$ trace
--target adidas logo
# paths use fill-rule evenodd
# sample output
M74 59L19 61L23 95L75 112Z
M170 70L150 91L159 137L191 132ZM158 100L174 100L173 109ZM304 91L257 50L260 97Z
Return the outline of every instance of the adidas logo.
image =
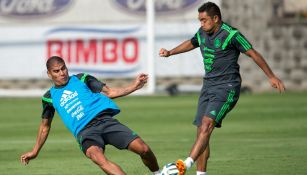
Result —
M67 91L69 90L64 90L60 100L60 106L62 107L70 100L77 96L79 94L75 91L76 92Z
M216 111L214 110L209 113L212 114L214 116L216 116Z

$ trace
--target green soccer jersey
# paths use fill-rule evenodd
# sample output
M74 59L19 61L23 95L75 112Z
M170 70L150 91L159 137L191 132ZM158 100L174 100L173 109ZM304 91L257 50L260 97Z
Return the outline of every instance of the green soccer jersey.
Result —
M240 78L238 59L240 52L244 53L253 47L242 34L236 29L232 27L225 23L222 24L217 32L209 36L201 27L191 40L192 44L196 47L200 47L201 55L202 53L203 58L205 73L205 78L207 81L207 83L214 84L221 84L230 82L237 81L241 82L241 76Z

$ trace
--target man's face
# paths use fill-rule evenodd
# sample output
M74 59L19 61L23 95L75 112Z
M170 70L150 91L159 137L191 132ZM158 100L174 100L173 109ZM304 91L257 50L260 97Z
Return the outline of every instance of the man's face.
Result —
M207 15L207 12L200 12L198 16L199 20L200 21L202 30L204 30L206 33L211 34L214 32L218 25L219 20L218 17L218 16L211 17Z
M55 85L60 86L64 85L68 82L69 74L68 76L68 71L66 66L65 63L56 62L56 60L50 67L47 73L49 78L51 78Z

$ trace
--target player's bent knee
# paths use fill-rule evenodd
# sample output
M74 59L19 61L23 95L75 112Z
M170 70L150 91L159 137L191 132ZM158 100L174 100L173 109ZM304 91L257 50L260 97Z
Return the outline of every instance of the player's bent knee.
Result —
M198 132L198 136L206 136L210 135L213 129L213 127L209 127L211 126L207 124L203 124L199 127Z
M215 120L214 122L214 119L213 119L208 116L203 116L201 123L201 125L207 124L205 125L210 125L214 124Z
M149 146L140 139L139 138L135 140L129 145L129 150L130 150L140 155L140 156L144 156L151 153L152 152Z
M96 146L90 146L86 151L86 156L91 159L92 159L92 160L96 158L98 154L99 155L102 154L102 149L100 147Z
M206 116L204 117L203 117L200 127L201 131L206 132L212 130L214 127L215 123L214 119L211 118Z
M148 145L144 144L142 148L142 152L141 153L142 155L146 155L152 152L151 151L151 150Z
M201 123L203 124L199 127L199 130L200 134L207 133L209 132L209 124L205 123Z
M151 153L151 151L148 145L144 144L140 145L140 146L138 150L138 154L141 156L145 156L150 153Z

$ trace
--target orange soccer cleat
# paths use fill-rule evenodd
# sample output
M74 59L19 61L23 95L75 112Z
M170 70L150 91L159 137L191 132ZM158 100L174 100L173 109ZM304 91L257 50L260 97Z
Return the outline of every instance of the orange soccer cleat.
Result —
M187 169L185 164L183 160L179 159L178 161L177 159L176 166L179 172L178 175L185 175L186 171L186 169Z

